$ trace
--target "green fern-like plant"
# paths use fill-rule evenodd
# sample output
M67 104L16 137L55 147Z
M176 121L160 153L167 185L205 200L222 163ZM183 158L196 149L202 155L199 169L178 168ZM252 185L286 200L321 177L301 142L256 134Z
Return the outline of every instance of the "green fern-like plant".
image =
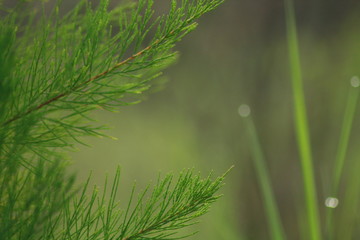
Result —
M136 96L150 87L151 80L159 76L162 69L168 66L177 55L172 49L175 44L196 27L196 20L202 15L216 8L223 0L168 0L169 8L168 14L156 16L153 9L154 0L142 0L126 2L110 10L109 0L100 0L96 7L86 0L80 0L72 10L65 13L60 0L52 7L41 1L17 1L16 6L8 7L4 1L0 0L1 17L0 24L0 240L15 239L77 239L116 239L120 240L153 239L178 239L186 237L178 234L178 230L193 224L195 219L207 211L211 203L219 197L215 194L221 186L224 176L212 181L210 177L203 179L189 171L182 172L177 179L170 175L160 178L155 185L138 194L133 190L127 205L120 207L116 197L119 185L120 169L111 184L106 179L104 191L99 193L98 189L89 190L89 181L81 187L74 186L74 177L66 172L67 164L64 160L64 152L78 143L85 144L80 137L91 135L103 135L101 126L96 126L88 113L99 108L109 110L136 102Z

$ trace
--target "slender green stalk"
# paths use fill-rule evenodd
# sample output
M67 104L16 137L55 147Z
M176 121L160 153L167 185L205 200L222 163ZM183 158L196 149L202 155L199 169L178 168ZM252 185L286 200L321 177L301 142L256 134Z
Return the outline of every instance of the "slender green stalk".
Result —
M321 233L318 208L317 203L317 197L313 166L310 140L307 119L303 88L302 83L302 79L300 63L300 59L298 47L296 27L295 17L293 3L291 0L285 0L285 6L287 29L288 46L292 81L292 85L294 100L296 132L302 167L304 184L306 203L310 236L310 239L315 240L321 240Z
M359 207L360 191L359 193L360 185L360 177L358 171L360 167L360 161L358 161L357 154L355 154L355 158L352 165L347 174L343 176L346 180L346 190L342 198L341 203L341 210L336 217L337 222L343 224L336 225L336 228L333 227L332 229L331 235L333 239L350 240L354 239L358 239L358 226L359 218L358 213L360 209Z
M358 98L359 94L359 90L358 89L360 81L358 77L355 76L351 79L349 92L344 116L341 130L339 143L338 147L334 166L333 179L331 194L333 197L337 197L338 193L338 190L341 178L343 174L343 169L344 165L349 142L352 125L357 105ZM333 220L333 213L332 208L328 208L326 221L327 235L327 239L333 239L334 235Z
M254 161L254 165L257 175L258 180L260 184L261 189L264 200L264 205L267 216L268 222L270 226L271 239L276 240L282 240L286 239L285 235L281 221L279 212L274 195L272 190L271 181L268 173L264 155L258 137L257 133L256 128L253 121L250 116L250 108L246 105L241 105L239 109L239 114L244 118L247 130L247 133L250 140L253 159Z
M346 155L346 152L348 148L348 144L354 116L356 109L359 92L358 88L359 86L359 80L356 76L351 79L351 88L349 91L343 122L341 132L336 158L334 172L333 194L337 194L338 189L342 173Z

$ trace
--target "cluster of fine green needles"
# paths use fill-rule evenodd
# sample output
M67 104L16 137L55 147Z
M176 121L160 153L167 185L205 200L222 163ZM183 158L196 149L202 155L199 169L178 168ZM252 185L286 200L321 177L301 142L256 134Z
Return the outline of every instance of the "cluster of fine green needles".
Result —
M72 10L66 12L60 1L17 1L9 6L0 0L0 192L0 240L21 239L63 240L68 239L104 240L109 239L127 240L146 239L178 239L187 237L178 230L193 224L198 217L204 214L218 197L217 192L222 185L224 176L212 180L211 176L203 179L191 171L182 171L177 179L171 175L160 177L153 187L149 187L139 193L134 188L127 203L118 203L117 196L120 183L120 170L117 170L113 181L106 179L104 189L91 188L88 181L82 186L74 185L74 177L66 171L68 165L64 158L64 153L79 143L84 144L82 137L91 135L102 136L103 126L97 125L89 115L93 110L100 109L110 110L137 102L137 95L148 89L153 79L176 58L176 53L172 50L175 44L196 27L196 19L222 4L222 0L196 0L168 1L169 10L165 15L156 14L153 9L154 0L125 1L116 7L110 7L110 0L100 0L96 5L86 0L80 0Z

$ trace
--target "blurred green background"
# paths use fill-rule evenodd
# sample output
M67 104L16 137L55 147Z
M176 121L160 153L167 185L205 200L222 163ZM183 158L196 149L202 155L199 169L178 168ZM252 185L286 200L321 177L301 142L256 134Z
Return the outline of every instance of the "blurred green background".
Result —
M185 168L193 168L205 175L212 170L219 176L232 165L236 165L228 176L222 192L225 196L216 203L197 228L201 232L190 239L212 240L269 239L269 235L262 200L253 166L244 124L237 112L238 106L243 103L249 104L261 139L278 203L288 239L302 239L304 200L300 164L294 135L292 97L289 73L283 4L282 0L227 0L217 10L203 17L198 28L177 45L177 49L181 54L178 62L163 73L168 81L164 84L153 88L139 104L122 108L119 113L97 112L96 117L102 123L111 127L109 134L119 140L90 138L86 141L94 147L79 146L79 151L72 153L73 171L78 172L79 180L85 180L91 170L93 174L93 181L101 186L105 173L113 174L117 165L122 166L122 198L126 200L134 180L140 187L157 178L158 173L177 172ZM297 0L296 5L301 57L315 165L319 202L322 219L325 211L324 202L328 195L334 158L346 101L350 77L360 74L360 1L310 0ZM337 220L337 235L353 233L348 239L360 239L358 195L360 187L359 144L360 132L359 126L360 118L358 110L354 122L343 180L339 207L334 209ZM157 0L158 9L168 4L168 0ZM345 205L341 199L350 193L349 202ZM71 7L74 2L70 0L63 2Z

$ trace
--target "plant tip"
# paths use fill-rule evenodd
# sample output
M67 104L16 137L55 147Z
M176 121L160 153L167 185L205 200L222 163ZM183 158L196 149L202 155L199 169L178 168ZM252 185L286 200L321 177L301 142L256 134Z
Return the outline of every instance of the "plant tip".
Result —
M241 117L248 117L250 115L251 111L250 107L246 104L242 104L238 109L238 112Z
M117 140L115 141L120 140L118 138L113 136L108 136L113 140Z
M232 169L236 166L232 165L222 176L222 178L225 178L228 174L228 173L232 171Z
M357 88L355 87L359 87L360 85L360 80L358 76L353 76L350 81L351 86Z

